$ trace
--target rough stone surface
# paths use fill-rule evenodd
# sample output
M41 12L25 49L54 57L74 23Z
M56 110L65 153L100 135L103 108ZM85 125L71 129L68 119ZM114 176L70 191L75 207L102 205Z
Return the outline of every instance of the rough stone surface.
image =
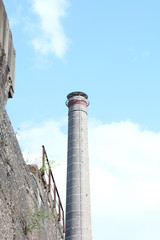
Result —
M3 110L4 108L8 98L13 97L14 90L15 76L15 51L13 45L12 34L9 28L9 23L7 15L2 0L0 0L0 119L1 121Z
M13 130L9 119L6 112L4 111L2 120L0 126L0 239L3 240L59 240L64 238L64 234L62 232L62 228L59 223L58 220L53 203L48 193L47 189L44 187L42 179L36 177L30 173L28 167L25 163L15 134ZM31 213L37 213L40 209L44 210L45 215L49 215L49 218L42 220L40 217L40 221L43 227L42 231L34 229L30 232L27 231L27 229L29 222L34 223L31 220Z
M48 192L47 187L37 167L35 166L27 166L24 161L16 136L14 132L7 114L4 109L8 98L13 97L15 76L15 51L13 46L12 35L9 26L8 18L2 0L0 0L0 240L60 240L64 239L64 235L62 231L62 227L59 222L56 210L54 206L52 198Z

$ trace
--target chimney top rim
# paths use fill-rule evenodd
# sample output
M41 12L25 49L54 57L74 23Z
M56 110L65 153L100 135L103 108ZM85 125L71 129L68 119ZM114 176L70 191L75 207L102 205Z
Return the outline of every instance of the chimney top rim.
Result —
M82 96L86 98L87 99L88 99L88 95L86 93L79 91L74 91L76 92L72 92L67 95L67 97L68 101L71 97L78 96Z

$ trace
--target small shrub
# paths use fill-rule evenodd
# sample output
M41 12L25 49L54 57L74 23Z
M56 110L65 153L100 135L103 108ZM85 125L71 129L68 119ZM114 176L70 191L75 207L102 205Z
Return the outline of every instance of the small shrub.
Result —
M39 209L38 212L32 212L27 214L29 217L29 222L27 228L27 232L31 232L31 231L36 229L42 231L43 231L44 226L43 222L45 219L49 219L50 217L50 216L45 214L45 210Z

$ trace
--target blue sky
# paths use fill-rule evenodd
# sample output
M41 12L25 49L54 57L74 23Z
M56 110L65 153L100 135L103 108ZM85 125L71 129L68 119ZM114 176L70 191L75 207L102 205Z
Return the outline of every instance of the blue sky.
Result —
M10 1L4 0L8 14L11 19L11 26L17 55L16 60L16 88L14 100L8 103L8 111L18 116L21 111L21 116L17 119L13 119L13 124L18 126L20 122L27 118L31 115L34 120L45 119L53 116L60 117L65 116L66 110L64 104L66 93L76 90L82 90L88 93L91 102L90 109L90 116L98 118L104 122L118 121L128 119L130 119L143 125L148 128L156 131L160 129L158 109L159 95L159 56L160 51L159 42L160 38L159 29L159 2L157 1L99 1L78 1L74 2L70 1L60 1L65 12L64 16L59 16L59 21L64 35L65 49L59 50L63 52L58 55L53 51L52 45L45 55L40 51L35 49L31 43L37 37L41 42L46 33L42 28L42 22L46 25L52 28L52 23L47 23L49 18L45 21L45 15L33 7L34 1L24 1L16 0ZM54 31L48 31L49 38L52 37ZM42 118L42 109L46 110ZM55 98L59 102L54 103ZM25 111L22 110L25 104ZM12 109L16 104L16 109ZM62 47L56 43L58 47Z
M57 178L64 199L64 192L65 172L64 176L64 183L59 177L58 171L65 171L66 161L67 129L67 109L65 105L66 95L70 92L77 90L87 92L91 104L88 109L89 123L89 140L91 175L92 205L93 240L112 240L155 240L160 239L160 233L157 224L160 220L160 183L159 174L160 166L159 162L160 156L160 115L159 108L160 96L159 92L160 84L160 70L159 66L160 60L160 4L158 0L113 1L101 0L97 1L47 0L3 0L10 20L16 54L16 69L15 92L14 98L9 100L6 107L15 130L20 129L18 137L25 157L28 161L36 159L41 145L45 144L49 154L62 164L57 169Z

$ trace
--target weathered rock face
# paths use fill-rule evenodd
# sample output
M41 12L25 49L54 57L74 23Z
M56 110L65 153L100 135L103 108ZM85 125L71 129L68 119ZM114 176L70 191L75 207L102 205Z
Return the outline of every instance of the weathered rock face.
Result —
M48 192L46 184L37 167L35 166L27 166L24 161L18 142L5 109L5 105L8 98L13 97L14 90L15 70L15 52L12 40L12 35L10 30L7 15L2 0L0 0L0 240L61 240L65 238L57 215L56 208L50 195Z
M58 220L57 216L56 211L53 205L53 202L48 194L48 192L45 188L41 178L42 177L36 178L29 172L28 167L25 163L17 140L6 112L3 113L3 118L0 125L0 240L25 240L29 239L38 240L59 240L64 238L63 232ZM44 211L42 215L40 214L41 210ZM38 224L38 228L36 231L36 224ZM44 220L43 216L48 216ZM29 225L32 229L27 229ZM40 231L40 225L42 228Z
M15 74L15 51L13 45L12 34L9 28L9 23L8 19L2 0L0 0L0 121L1 119L3 110L7 101L7 99L13 97L14 90Z

